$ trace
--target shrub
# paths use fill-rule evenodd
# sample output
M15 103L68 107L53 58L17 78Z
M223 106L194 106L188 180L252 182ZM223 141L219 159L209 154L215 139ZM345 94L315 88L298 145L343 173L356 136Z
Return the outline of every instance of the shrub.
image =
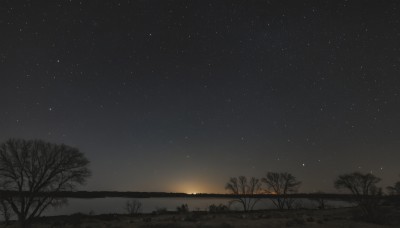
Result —
M127 201L125 207L125 209L129 215L136 215L141 212L142 208L142 203L140 201L136 200L130 200L132 201Z
M228 206L221 204L217 205L213 204L208 207L208 211L211 213L216 213L225 212L229 211L229 210Z
M182 205L177 207L177 212L181 213L185 213L189 212L189 209L187 204L182 204Z

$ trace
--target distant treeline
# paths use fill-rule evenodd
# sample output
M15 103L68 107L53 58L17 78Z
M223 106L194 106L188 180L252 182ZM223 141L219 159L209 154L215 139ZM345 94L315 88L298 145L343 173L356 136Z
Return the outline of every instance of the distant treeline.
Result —
M137 198L229 198L244 197L240 195L228 194L222 194L202 193L192 194L182 193L160 192L129 192L107 191L63 191L59 192L43 192L39 195L51 195L55 197L64 198L97 198L114 197ZM317 199L319 198L337 200L348 200L354 197L352 194L342 194L320 193L298 193L296 194L288 194L287 197L290 198L302 198ZM251 196L251 198L273 198L278 197L278 195L272 194L256 194ZM22 194L17 192L11 191L0 191L0 196L15 196ZM396 199L400 198L400 196L370 196L372 197L376 197L388 199ZM23 195L29 195L29 192L24 192Z

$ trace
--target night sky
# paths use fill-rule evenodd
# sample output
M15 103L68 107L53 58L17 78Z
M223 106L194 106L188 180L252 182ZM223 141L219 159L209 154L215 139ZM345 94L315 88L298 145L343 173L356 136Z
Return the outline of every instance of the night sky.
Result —
M372 173L384 179L379 186L385 187L399 180L400 168L400 1L394 1L181 1L86 1L80 0L30 1L3 0L0 5L0 142L10 138L41 139L56 143L63 143L79 148L88 157L93 174L82 190L205 192L225 193L224 187L229 177L241 175L262 177L269 171L289 171L303 182L300 192L323 191L334 192L333 181L338 174L356 171Z

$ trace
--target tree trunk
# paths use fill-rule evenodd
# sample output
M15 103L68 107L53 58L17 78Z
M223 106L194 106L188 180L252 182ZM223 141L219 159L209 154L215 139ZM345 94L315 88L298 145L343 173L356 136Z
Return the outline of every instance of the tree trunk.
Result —
M30 225L30 221L26 219L26 216L22 215L18 215L18 223L20 228L28 228L32 227Z

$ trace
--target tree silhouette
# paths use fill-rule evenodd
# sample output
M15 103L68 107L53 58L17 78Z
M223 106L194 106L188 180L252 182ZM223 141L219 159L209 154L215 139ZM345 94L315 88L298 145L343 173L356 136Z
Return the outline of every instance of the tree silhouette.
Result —
M9 222L12 214L11 213L11 208L9 204L2 198L0 196L0 213L4 220L5 225L9 225Z
M189 208L187 204L182 204L181 206L177 206L177 212L182 213L187 213L189 212Z
M354 172L354 173L339 175L337 179L335 180L334 184L335 188L340 189L346 189L350 191L353 195L355 201L362 210L364 215L368 217L369 219L373 219L376 214L376 210L379 203L379 198L376 197L382 195L382 190L375 185L382 180L370 173L364 174L358 172Z
M10 139L0 145L0 182L1 190L10 191L4 197L5 202L10 205L12 210L17 216L22 227L29 225L33 218L40 216L44 209L61 202L56 198L54 193L62 191L73 190L77 184L83 184L90 175L88 167L89 162L83 154L78 149L67 146L63 144L59 145L49 143L39 140Z
M253 177L248 181L246 177L244 176L239 176L238 178L236 177L232 177L226 185L225 188L227 190L236 197L235 199L230 202L233 203L235 202L240 203L243 207L243 209L245 212L253 210L254 207L259 200L259 198L255 197L255 195L260 193L261 187L261 183L259 179Z
M387 187L387 189L389 192L389 194L394 195L400 195L400 181L397 182L393 185L395 186L391 186Z
M398 181L392 186L388 186L387 189L390 195L400 195L400 181Z
M316 191L318 192L315 192L316 197L310 198L310 200L316 202L317 204L317 208L320 209L326 209L327 207L327 201L325 197L324 196L325 193L321 191Z
M140 201L136 200L130 200L132 201L127 201L125 205L125 209L129 215L134 216L132 215L136 215L141 212L142 208L142 203Z
M400 205L400 181L398 181L392 186L388 186L387 188L388 194L392 196L390 200L390 204L395 205L397 207L399 207Z
M267 193L275 195L271 200L278 209L283 209L285 208L290 209L293 207L294 199L289 197L288 195L296 192L301 184L301 182L297 181L296 177L289 173L285 172L281 173L273 172L268 172L264 178L262 178L262 182L266 183L266 191Z

